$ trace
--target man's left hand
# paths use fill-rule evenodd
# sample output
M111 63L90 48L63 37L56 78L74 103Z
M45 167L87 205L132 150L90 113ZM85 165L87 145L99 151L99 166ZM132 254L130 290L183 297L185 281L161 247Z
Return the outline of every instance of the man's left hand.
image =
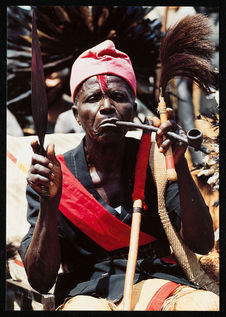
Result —
M185 132L173 119L174 112L171 108L167 108L167 114L168 120L165 122L161 124L160 118L156 117L156 116L152 118L152 121L154 126L159 128L156 134L156 141L160 152L164 154L165 154L169 147L172 146L173 153L174 157L174 161L175 165L177 164L182 157L184 157L184 154L187 148L187 145L183 142L167 138L168 137L164 138L164 137L168 131L171 131L181 136L186 138L186 134Z

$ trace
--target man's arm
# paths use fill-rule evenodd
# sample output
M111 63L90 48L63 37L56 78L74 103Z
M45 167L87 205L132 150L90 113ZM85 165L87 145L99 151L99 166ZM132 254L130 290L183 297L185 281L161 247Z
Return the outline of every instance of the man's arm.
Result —
M57 227L57 217L58 211L57 207L41 198L40 209L38 218L35 227L32 239L24 258L24 263L29 282L33 288L42 293L48 292L50 288L54 285L56 278L60 265L61 260L60 255L60 247L58 238Z
M62 178L60 164L55 157L53 146L47 147L47 157L44 157L37 154L38 148L37 142L33 142L32 147L35 153L32 158L32 162L27 179L30 185L40 196L40 209L31 242L24 257L24 263L28 279L32 287L42 293L48 292L50 288L54 285L55 281L60 265L61 260L60 251L60 246L58 236L57 220L58 216L58 207L61 196L62 186ZM41 189L40 184L47 186L49 189L50 197L48 198L41 196Z
M181 215L181 219L182 227L181 234L185 242L191 250L197 253L202 254L206 254L213 248L214 242L213 222L208 208L205 203L203 198L190 173L186 159L182 158L175 166L177 174L177 179L179 190L180 197Z

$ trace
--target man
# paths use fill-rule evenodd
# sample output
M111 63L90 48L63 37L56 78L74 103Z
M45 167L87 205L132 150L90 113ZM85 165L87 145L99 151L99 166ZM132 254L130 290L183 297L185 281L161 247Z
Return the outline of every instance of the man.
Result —
M62 304L65 298L72 297L62 309L69 310L111 310L118 309L123 295L124 281L127 260L131 219L133 186L136 158L139 142L132 138L125 137L126 128L116 126L116 120L131 121L136 111L136 80L130 59L126 54L117 50L112 42L108 40L80 55L73 65L70 84L73 101L73 112L78 122L84 130L85 137L77 148L57 157L54 152L54 145L50 144L47 148L47 154L45 158L38 154L39 145L37 141L31 143L34 153L27 179L28 219L32 227L22 241L21 253L31 286L43 293L47 292L57 280L55 293L57 304ZM197 299L200 291L191 288L192 284L186 280L184 274L176 263L169 263L161 259L171 253L157 210L156 188L150 169L148 167L145 191L145 203L147 207L142 216L140 245L135 276L136 287L140 285L148 287L143 305L143 311L156 291L170 281L181 284L197 293ZM203 254L208 253L214 244L212 222L208 209L192 179L184 155L185 145L175 144L175 163L178 176L178 183L169 181L166 192L166 204L169 215L177 231L180 232L185 242L193 251ZM161 125L158 118L153 118L154 124L159 127L156 139L160 152L164 153L171 143L168 139L163 142L163 135L170 129L183 133L175 122L170 120ZM41 185L48 187L49 197L44 197ZM141 309L136 296L132 310ZM207 291L209 295L217 302L217 296ZM61 264L64 273L57 276ZM206 302L203 309L208 310Z

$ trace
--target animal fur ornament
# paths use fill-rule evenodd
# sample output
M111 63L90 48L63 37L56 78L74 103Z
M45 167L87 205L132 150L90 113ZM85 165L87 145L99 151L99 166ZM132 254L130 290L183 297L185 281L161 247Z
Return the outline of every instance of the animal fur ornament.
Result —
M207 94L212 93L211 88L217 88L218 85L217 74L214 70L211 64L211 58L215 49L213 44L210 39L212 33L210 24L207 17L201 14L197 14L192 16L187 16L168 29L161 43L160 52L161 72L160 85L164 96L168 82L173 78L178 77L176 76L189 78L196 82L201 89Z

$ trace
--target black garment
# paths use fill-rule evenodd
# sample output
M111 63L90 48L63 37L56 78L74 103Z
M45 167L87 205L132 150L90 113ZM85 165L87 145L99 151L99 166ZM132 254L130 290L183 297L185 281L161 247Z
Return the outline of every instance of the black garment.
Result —
M61 303L65 297L83 294L106 298L115 301L119 300L123 294L124 282L127 260L128 248L108 252L93 241L80 230L71 223L61 212L59 212L58 221L58 227L61 250L62 266L65 273L59 275L57 281L55 293L57 306ZM158 215L157 204L157 193L153 178L151 174L150 168L148 168L145 193L145 201L149 209L144 211L142 215L141 231L149 234L157 238L157 240L145 246L140 247L138 257L135 278L135 282L152 277L158 277L167 279L185 284L190 283L184 279L185 277L177 264L168 264L159 258L163 256L168 255L170 251L167 239ZM131 138L126 138L126 147L125 154L121 176L121 214L105 202L94 188L87 165L84 153L83 140L78 147L64 154L66 165L75 176L83 185L95 198L99 202L113 215L128 225L131 225L132 199L133 184L136 159L136 155L138 148L138 140ZM23 259L32 237L39 210L39 197L28 185L27 189L28 211L27 218L31 226L28 233L22 240L20 253ZM177 231L180 229L180 206L177 182L169 182L166 193L166 206L170 217Z

